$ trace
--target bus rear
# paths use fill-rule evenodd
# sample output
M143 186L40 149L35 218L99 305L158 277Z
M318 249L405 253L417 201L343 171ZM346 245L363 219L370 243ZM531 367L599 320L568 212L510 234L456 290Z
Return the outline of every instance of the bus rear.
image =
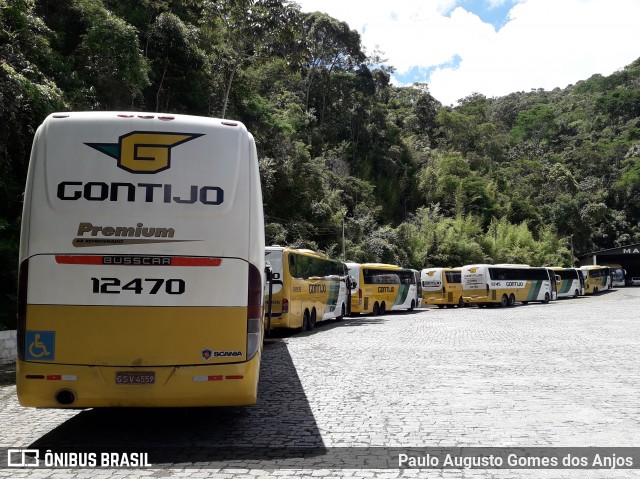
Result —
M429 305L436 305L440 308L457 306L462 307L464 303L462 296L462 291L461 268L428 268L422 270L421 275L424 302Z
M257 156L253 139L241 123L181 115L93 112L55 114L48 117L36 132L26 186L20 249L17 388L20 404L33 407L190 406L246 405L255 403L262 343L262 312L264 272L264 226Z
M361 264L355 263L346 263L350 277L355 280L352 285L351 304L351 313L361 313L366 314L371 313L375 315L384 314L391 310L406 309L414 309L417 305L417 286L415 276L410 270L401 268L395 265L372 263Z

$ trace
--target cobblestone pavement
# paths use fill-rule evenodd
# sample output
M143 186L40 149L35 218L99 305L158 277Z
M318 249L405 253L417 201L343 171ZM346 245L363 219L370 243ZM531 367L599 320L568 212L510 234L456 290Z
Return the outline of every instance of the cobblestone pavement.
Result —
M311 447L330 452L338 450L354 455L388 454L388 448L459 447L607 447L640 446L640 288L623 288L595 296L508 308L429 309L378 317L368 316L319 325L314 332L279 337L266 345L261 376L259 403L255 407L184 410L39 410L20 408L15 397L15 386L1 370L0 393L0 447L29 447L163 448L166 467L130 470L104 469L0 469L0 477L27 478L212 477L250 479L261 477L364 477L381 478L446 477L536 478L540 477L613 478L640 477L640 470L429 469L330 469L321 457L300 459L296 468L260 457L245 457L239 468L206 464L204 451L225 445L236 447Z

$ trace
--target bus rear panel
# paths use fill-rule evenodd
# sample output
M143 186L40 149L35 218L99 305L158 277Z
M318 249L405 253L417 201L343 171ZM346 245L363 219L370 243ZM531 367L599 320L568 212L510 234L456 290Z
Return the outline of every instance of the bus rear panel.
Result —
M20 404L33 407L196 406L246 405L255 403L261 354L264 268L264 228L257 158L253 139L241 123L187 116L131 113L58 113L48 117L35 135L26 189L21 239L18 337L17 388Z
M464 306L464 302L462 298L462 291L461 268L428 268L421 271L421 278L423 294L423 302L427 305L435 305L441 308L459 306Z

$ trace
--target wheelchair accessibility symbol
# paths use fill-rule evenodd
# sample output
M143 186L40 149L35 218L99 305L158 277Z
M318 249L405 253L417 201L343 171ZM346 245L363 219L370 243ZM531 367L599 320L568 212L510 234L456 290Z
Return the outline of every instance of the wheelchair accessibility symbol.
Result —
M29 360L50 361L55 359L55 331L27 331L26 336L26 344L25 359Z

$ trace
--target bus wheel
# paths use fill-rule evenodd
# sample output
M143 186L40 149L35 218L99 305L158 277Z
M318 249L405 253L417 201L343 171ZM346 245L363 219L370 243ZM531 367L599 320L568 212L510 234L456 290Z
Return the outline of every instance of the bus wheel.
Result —
M377 315L376 316L380 314L380 307L378 303L379 302L375 302L373 308L373 315Z
M386 314L387 310L386 309L386 303L383 301L380 308L380 312L382 315Z
M594 289L594 294L597 294L598 293L598 289L596 286Z
M515 295L512 293L509 297L508 305L509 307L513 307L514 306L516 301L515 299Z
M409 310L409 311L413 311L415 308L415 300L412 299L411 304Z
M545 293L544 301L543 302L544 304L548 304L550 302L550 298L548 293Z
M340 316L336 317L336 321L340 321L345 317L346 311L345 304L343 303L341 307L341 312Z
M579 291L576 289L574 292L574 298L577 298L579 295Z
M501 307L507 307L509 304L509 300L506 294L503 294L502 297L500 304Z
M452 308L455 306L452 304L448 304L447 303L446 308Z
M309 311L307 310L305 310L303 317L302 328L301 326L301 331L304 332L309 330L309 321L310 323L309 315Z
M439 304L436 306L440 309L444 308L444 305L440 304Z
M524 305L527 305L528 303L528 301L522 301L523 306Z
M465 306L464 301L462 295L459 299L457 307L458 306L459 308L463 308Z
M314 308L311 313L309 321L309 325L308 330L312 330L315 328L316 324L316 318L317 320L316 312L315 308Z

